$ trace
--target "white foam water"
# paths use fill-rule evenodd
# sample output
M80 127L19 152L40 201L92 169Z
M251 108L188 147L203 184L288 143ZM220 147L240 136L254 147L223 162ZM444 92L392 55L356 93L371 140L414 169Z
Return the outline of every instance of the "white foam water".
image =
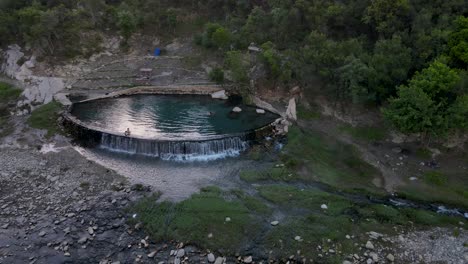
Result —
M115 152L132 155L136 155L159 158L163 160L180 161L209 161L239 156L241 152L245 151L249 146L248 141L239 136L202 141L154 141L118 136L103 133L100 140L99 148Z

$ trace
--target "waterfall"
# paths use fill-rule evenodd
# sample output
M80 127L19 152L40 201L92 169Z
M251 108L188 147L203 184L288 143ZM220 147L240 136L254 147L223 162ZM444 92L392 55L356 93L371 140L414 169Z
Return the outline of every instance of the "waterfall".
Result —
M157 157L164 160L176 160L181 161L190 160L197 160L201 161L218 159L226 157L233 157L238 155L249 147L248 141L243 136L238 136L202 141L156 141L140 139L113 135L102 133L101 140L99 146L100 148L115 152L119 152L134 155L140 155L153 157Z

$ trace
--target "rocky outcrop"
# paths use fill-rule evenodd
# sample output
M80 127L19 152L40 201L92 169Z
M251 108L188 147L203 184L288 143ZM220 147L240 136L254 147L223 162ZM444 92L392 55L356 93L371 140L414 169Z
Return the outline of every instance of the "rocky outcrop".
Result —
M296 104L295 98L291 98L289 101L289 103L286 112L286 118L291 121L297 121L297 117Z

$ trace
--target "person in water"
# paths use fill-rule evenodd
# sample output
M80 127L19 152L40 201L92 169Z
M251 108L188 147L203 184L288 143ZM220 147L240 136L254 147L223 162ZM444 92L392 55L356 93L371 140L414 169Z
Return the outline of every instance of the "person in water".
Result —
M128 137L128 135L129 137L131 133L129 128L127 128L127 129L124 133L124 135Z

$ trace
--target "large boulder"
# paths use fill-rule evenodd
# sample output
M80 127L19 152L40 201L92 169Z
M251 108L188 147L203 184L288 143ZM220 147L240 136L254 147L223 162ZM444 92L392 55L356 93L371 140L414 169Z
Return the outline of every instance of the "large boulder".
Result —
M218 91L212 94L211 95L212 98L215 99L227 100L228 98L227 94L226 96L226 91L224 90L220 90L222 91Z
M296 104L295 98L291 98L289 101L289 103L286 112L286 118L289 120L293 121L297 121L297 117Z

